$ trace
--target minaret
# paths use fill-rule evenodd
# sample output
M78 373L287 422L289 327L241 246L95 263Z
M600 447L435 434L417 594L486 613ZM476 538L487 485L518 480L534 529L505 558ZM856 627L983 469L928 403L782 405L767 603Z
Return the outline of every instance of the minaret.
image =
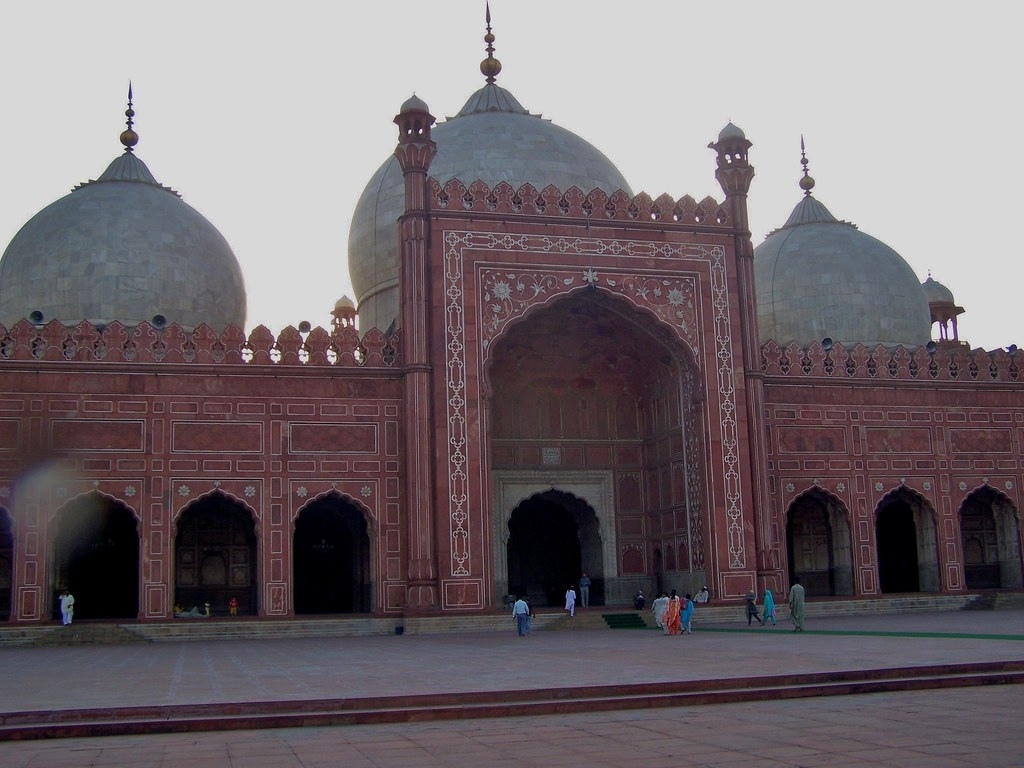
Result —
M435 517L434 470L435 452L432 413L433 409L431 384L429 239L430 231L427 196L428 169L436 153L436 144L431 140L430 131L435 120L424 101L413 95L402 106L394 121L399 126L399 141L395 153L404 175L405 211L399 219L401 250L399 277L405 408L404 451L406 476L405 505L408 527L408 584L406 610L415 612L436 609L438 605L437 574L435 555L434 521Z
M752 145L741 129L730 122L719 134L718 141L708 145L717 152L716 177L726 196L726 206L734 228L734 245L737 267L737 285L739 296L740 336L746 397L747 440L751 482L751 511L754 521L754 545L757 553L758 591L767 582L780 590L784 585L776 581L781 565L772 546L770 509L764 419L764 378L760 363L760 346L757 322L753 251L748 219L747 196L755 172L748 159L748 150Z

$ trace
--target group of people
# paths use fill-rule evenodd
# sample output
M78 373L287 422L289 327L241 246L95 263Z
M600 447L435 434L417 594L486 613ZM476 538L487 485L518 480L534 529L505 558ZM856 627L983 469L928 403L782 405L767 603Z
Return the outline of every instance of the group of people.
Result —
M770 588L765 588L762 608L760 613L756 603L756 594L751 590L746 593L746 616L749 627L755 619L759 625L764 626L770 624L774 628L777 624L777 620L774 596ZM790 617L796 632L804 631L804 589L800 582L799 577L794 577L789 594L789 601Z
M693 634L691 621L695 608L694 599L689 592L680 597L674 588L670 594L662 591L652 603L651 610L654 616L656 625L663 630L663 634L668 635ZM707 588L703 587L698 593L699 602L706 603L708 596Z
M670 594L662 591L652 603L651 608L657 626L667 635L692 634L692 618L696 604L706 604L711 596L706 585L693 596L689 593L680 596L674 588ZM749 627L755 619L761 627L769 624L774 627L778 624L774 596L770 588L764 588L763 610L759 612L754 591L748 591L746 595L746 615ZM794 625L794 631L804 631L804 589L798 577L794 577L789 594L790 618ZM534 614L529 602L521 597L513 601L512 616L516 619L519 636L525 637L529 633L530 619ZM571 584L565 594L565 609L574 619L577 598L575 586ZM589 588L591 581L584 571L579 582L581 605L586 608L589 604ZM646 600L641 589L634 597L634 609L644 610Z

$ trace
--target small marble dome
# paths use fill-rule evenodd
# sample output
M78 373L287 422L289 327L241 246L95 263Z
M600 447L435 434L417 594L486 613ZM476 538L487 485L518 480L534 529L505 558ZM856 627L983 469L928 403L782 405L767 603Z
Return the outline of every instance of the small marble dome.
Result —
M838 221L825 206L809 194L815 182L806 173L806 162L801 186L806 193L783 227L771 233L754 251L756 298L760 340L784 345L794 341L804 344L829 338L846 346L855 344L918 347L930 340L930 311L924 289L911 267L896 251L847 222Z
M176 323L189 329L205 323L218 332L229 325L245 326L246 298L242 271L227 241L209 221L183 201L176 192L159 184L144 163L131 152L137 137L130 127L121 137L127 151L113 161L98 179L85 182L32 217L13 238L0 261L0 322L9 327L21 319L40 313L42 323L56 319L71 327L85 320L97 325L117 321L130 327L141 322Z
M955 304L954 297L950 289L940 282L936 281L929 275L922 285L929 304Z
M438 148L428 173L442 184L456 178L468 185L480 179L490 187L504 181L516 188L529 182L539 190L552 184L562 191L574 186L586 193L598 188L610 195L619 190L632 194L627 181L607 157L581 137L525 110L510 92L490 82L473 95L457 115L431 128L431 136ZM403 173L394 155L382 164L365 188L355 208L349 234L348 257L351 280L357 296L361 329L387 328L400 321L398 288L399 270L399 239L396 225L405 205ZM426 105L414 96L421 111L427 111Z

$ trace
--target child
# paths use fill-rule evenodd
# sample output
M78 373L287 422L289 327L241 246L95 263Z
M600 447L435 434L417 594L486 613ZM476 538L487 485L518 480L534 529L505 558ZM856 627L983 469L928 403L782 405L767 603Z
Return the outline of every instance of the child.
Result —
M228 603L229 609L229 614L232 616L237 616L238 601L236 597L231 597Z

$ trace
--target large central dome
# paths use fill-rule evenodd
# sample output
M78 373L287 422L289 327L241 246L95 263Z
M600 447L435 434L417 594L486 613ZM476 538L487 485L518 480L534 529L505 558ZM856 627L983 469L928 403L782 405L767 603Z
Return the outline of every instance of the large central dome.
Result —
M562 190L575 186L586 193L598 188L609 194L619 190L632 194L626 180L606 156L581 137L525 110L510 92L490 82L474 94L458 114L433 128L430 134L438 149L428 173L443 184L455 177L467 184L479 180L491 187L505 181L515 188L528 183L539 189L552 185ZM404 179L397 159L393 156L384 162L368 183L355 208L349 238L349 269L357 298L361 330L377 327L383 330L399 322L398 284L399 258L398 218L404 211Z

